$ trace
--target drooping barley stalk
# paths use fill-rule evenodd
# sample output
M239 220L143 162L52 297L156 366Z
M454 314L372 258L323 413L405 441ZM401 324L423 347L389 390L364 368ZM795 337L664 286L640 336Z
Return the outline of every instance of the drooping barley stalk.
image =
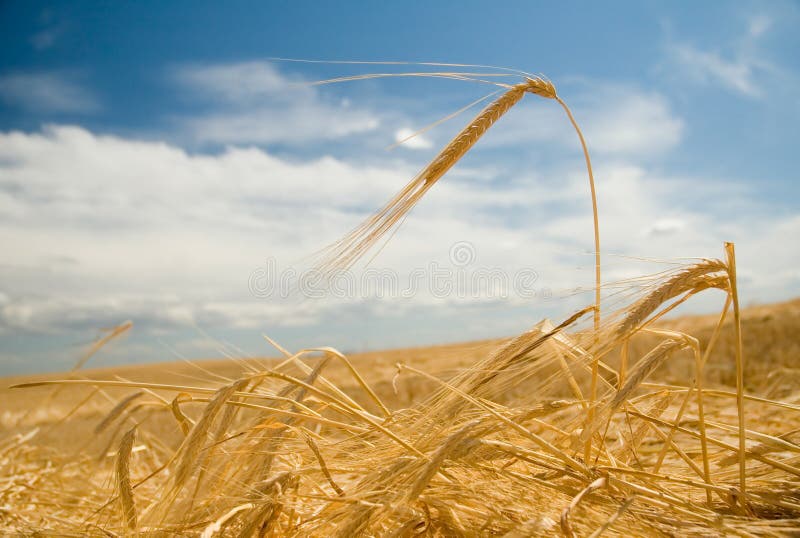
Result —
M395 228L432 186L459 160L465 155L496 121L521 100L526 92L556 100L562 107L579 138L587 169L592 203L595 261L595 283L594 326L595 332L599 333L601 318L601 259L599 221L596 191L591 161L585 139L569 107L557 94L555 87L551 82L538 77L526 77L526 81L509 87L507 91L484 109L416 176L380 210L346 235L323 251L323 260L317 267L321 274L331 277L338 271L347 270L382 238ZM596 400L599 370L598 358L592 361L592 376L589 407L591 415ZM585 459L589 458L591 450L591 438L585 445Z
M317 267L323 275L331 275L338 271L348 269L380 240L395 228L431 187L449 171L475 144L488 130L497 121L528 93L555 100L562 106L579 137L588 171L593 212L595 257L595 330L599 329L600 319L600 244L599 221L594 180L589 153L582 133L568 106L557 94L555 87L550 81L537 77L526 77L526 81L512 86L496 83L507 88L506 92L486 107L441 150L439 154L398 193L377 212L346 235L323 251L322 260Z

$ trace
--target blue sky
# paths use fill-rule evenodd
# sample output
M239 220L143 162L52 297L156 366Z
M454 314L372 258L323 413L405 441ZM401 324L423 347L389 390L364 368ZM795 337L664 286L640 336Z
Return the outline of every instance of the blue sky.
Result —
M312 298L253 290L270 269L303 271L311 254L344 233L408 181L478 109L464 113L390 151L385 147L490 92L486 85L448 80L394 78L321 86L311 81L354 74L438 69L425 67L280 62L270 58L467 63L510 67L549 76L583 125L596 167L608 281L661 271L664 265L630 258L669 260L694 256L720 257L723 239L737 242L744 303L779 300L800 294L798 157L800 8L792 2L613 2L504 2L497 7L481 2L228 2L224 8L209 2L3 2L0 7L0 240L6 254L0 264L0 373L65 369L103 329L131 319L134 333L92 361L102 364L272 353L260 335L265 332L291 349L328 344L347 351L511 335L547 316L557 317L590 300L592 243L587 191L577 139L557 106L529 96L507 114L418 207L371 266L394 273L405 287L414 270L501 271L509 279L535 271L531 292L444 294L425 289L402 295L358 291L346 297ZM467 245L469 265L454 265L453 251ZM692 305L698 311L716 308L718 296Z

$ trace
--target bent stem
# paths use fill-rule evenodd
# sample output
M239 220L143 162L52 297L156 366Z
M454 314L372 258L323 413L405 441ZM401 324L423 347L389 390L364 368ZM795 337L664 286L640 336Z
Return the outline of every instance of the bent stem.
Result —
M601 265L600 242L599 221L596 192L590 156L583 134L569 108L561 98L556 95L555 100L562 106L575 130L579 138L585 159L589 180L591 195L593 215L595 258L595 306L593 318L594 324L595 338L599 336L600 323L601 301ZM599 373L598 357L594 357L592 363L592 372L590 392L590 400L587 418L586 427L589 428L592 424L597 393L597 380ZM591 457L592 437L588 435L584 450L584 461L588 462Z
M587 146L583 134L569 108L563 100L559 97L555 95L555 100L562 106L575 130L579 138L584 156L588 173L592 204L594 233L595 259L595 300L594 327L596 333L599 329L600 321L600 306L601 298L600 294L601 278L601 264L600 243L599 220L596 192L591 161Z

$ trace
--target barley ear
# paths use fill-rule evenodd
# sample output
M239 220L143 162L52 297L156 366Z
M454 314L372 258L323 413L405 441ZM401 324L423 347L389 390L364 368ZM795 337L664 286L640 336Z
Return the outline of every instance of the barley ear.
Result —
M137 518L133 495L133 490L130 477L130 462L136 431L136 426L123 435L118 451L115 469L115 475L120 502L126 526L131 530L135 530L137 525Z
M552 83L540 78L527 78L525 82L512 86L503 94L487 106L442 149L440 153L379 211L354 229L343 238L330 246L322 252L322 261L316 266L320 274L331 277L338 271L346 270L354 264L382 238L398 225L430 188L449 171L500 118L522 99L525 93L531 93L545 98L556 99L556 90Z

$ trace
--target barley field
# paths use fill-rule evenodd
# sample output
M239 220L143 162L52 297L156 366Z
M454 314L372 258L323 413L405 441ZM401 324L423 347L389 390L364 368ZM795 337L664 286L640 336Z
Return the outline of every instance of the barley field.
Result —
M560 319L532 321L531 329L513 338L429 348L386 351L349 357L331 348L287 350L273 341L276 357L118 368L4 380L0 413L0 532L12 535L101 536L388 536L800 536L800 381L797 370L799 301L743 309L739 303L735 245L721 244L720 256L673 263L670 270L612 285L601 279L601 222L589 150L576 120L549 80L526 75L521 83L490 82L502 90L434 159L379 211L320 254L318 266L324 275L349 268L395 230L421 198L505 114L527 94L559 104L583 150L592 204L595 271L594 302ZM717 315L673 317L699 293L719 298ZM126 323L95 344L83 361L131 329ZM404 75L465 79L470 73L429 72Z
M3 379L0 415L0 530L4 535L303 536L546 536L717 535L768 536L795 535L800 521L798 483L800 372L796 369L800 300L743 309L741 322L745 369L745 453L738 451L735 326L729 315L720 327L718 316L693 316L664 320L622 345L602 350L600 396L594 426L587 426L587 399L591 383L590 354L596 345L593 331L543 323L517 338L344 356L326 349L275 358L158 364ZM696 390L696 349L703 363L702 393ZM587 427L594 429L589 461L584 458ZM617 376L623 355L627 354L628 379ZM634 304L638 317L650 298L647 294ZM72 385L49 385L53 380L71 378ZM746 478L744 496L739 470L742 459ZM606 335L618 332L619 323L605 329Z

